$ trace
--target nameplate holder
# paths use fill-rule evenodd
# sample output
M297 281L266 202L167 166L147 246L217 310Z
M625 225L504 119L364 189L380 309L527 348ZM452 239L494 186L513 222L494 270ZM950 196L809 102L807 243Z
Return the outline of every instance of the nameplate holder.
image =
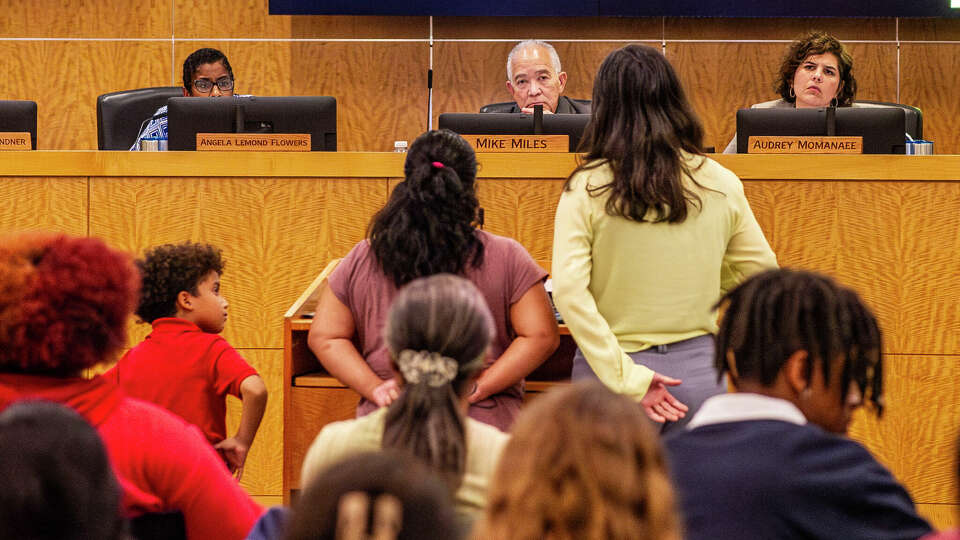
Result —
M28 150L32 150L31 136L29 132L0 132L0 150L12 150L17 151Z
M462 135L477 152L569 152L569 135Z
M311 150L311 134L234 133L196 133L196 151L236 151L307 152Z
M859 136L750 136L748 140L748 153L759 154L863 154L863 138Z

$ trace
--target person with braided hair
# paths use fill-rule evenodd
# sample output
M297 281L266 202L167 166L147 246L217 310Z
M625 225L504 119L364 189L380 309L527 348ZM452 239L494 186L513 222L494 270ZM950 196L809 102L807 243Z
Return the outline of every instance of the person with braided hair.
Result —
M477 161L473 150L463 138L447 129L423 133L414 141L405 159L405 180L395 187L386 205L374 217L368 228L367 238L357 244L332 273L320 298L307 343L329 373L362 395L356 414L360 417L392 402L400 395L395 373L382 333L388 307L400 288L417 278L447 272L465 277L478 287L492 312L496 332L489 351L482 360L481 373L468 395L470 417L508 431L523 401L523 378L549 357L559 344L558 327L543 284L547 274L517 241L478 229L479 205L476 194Z
M384 336L390 360L400 374L399 388L403 390L391 404L361 418L328 424L320 432L305 454L300 485L308 486L321 471L358 452L392 448L412 454L438 474L448 487L459 515L467 523L485 507L488 480L508 439L508 434L464 415L484 366L488 349L495 336L495 321L482 294L470 281L450 274L440 274L414 280L400 290L387 315Z
M877 320L855 292L811 271L771 270L751 277L719 301L725 310L717 337L714 365L719 375L728 374L736 392L708 398L684 431L664 440L689 540L737 538L817 539L915 539L930 532L930 526L919 516L907 491L865 448L845 436L853 411L866 402L878 416L882 413L882 338Z

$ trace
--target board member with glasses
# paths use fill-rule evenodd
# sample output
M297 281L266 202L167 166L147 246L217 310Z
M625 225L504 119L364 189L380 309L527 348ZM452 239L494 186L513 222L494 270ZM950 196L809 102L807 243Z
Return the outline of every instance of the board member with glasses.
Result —
M190 54L183 63L183 96L188 97L215 97L234 96L234 76L229 61L221 51L211 48L201 48ZM142 128L130 151L139 151L141 140L146 139L168 139L167 106L165 105L158 109L150 119L146 126Z

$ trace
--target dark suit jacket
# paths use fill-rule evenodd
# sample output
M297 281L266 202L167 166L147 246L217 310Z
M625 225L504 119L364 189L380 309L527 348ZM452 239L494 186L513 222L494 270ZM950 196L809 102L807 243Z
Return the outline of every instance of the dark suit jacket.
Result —
M930 532L930 526L918 516L908 493L867 450L854 441L828 433L813 425L798 425L772 420L756 420L705 425L667 438L665 442L688 540L803 540L816 539L873 540L913 540Z
M556 113L563 114L591 114L591 100L584 100L572 99L565 96L561 96L558 101ZM515 102L493 103L480 108L480 113L521 113L520 109Z

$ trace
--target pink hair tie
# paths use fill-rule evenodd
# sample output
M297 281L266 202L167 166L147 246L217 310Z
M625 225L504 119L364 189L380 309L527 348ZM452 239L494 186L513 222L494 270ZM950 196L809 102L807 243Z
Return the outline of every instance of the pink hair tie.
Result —
M432 161L432 166L439 169L442 168L444 168L444 164L443 163L438 161L434 161L433 163Z

